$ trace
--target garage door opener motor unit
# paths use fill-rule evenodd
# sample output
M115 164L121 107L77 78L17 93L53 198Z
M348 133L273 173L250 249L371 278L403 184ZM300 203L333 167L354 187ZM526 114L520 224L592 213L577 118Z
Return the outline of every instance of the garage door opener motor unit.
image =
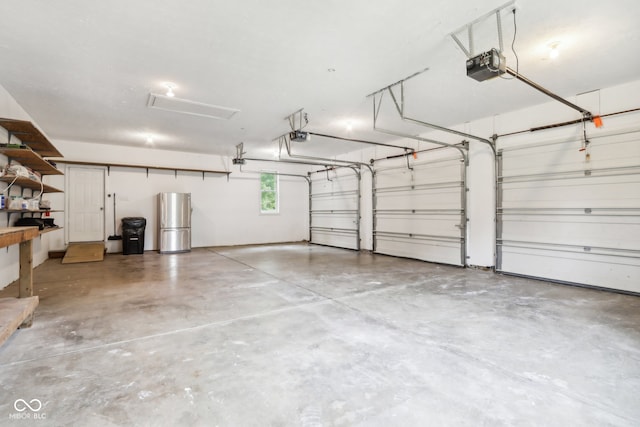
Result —
M310 133L299 130L293 130L295 131L290 132L289 137L291 141L300 142L306 142L310 140Z
M506 73L506 58L495 48L482 53L466 61L467 75L468 76L478 81L484 81Z

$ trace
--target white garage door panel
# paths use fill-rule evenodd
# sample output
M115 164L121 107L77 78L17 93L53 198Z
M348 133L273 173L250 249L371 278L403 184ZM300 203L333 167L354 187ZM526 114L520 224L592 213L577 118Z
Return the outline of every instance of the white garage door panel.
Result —
M629 211L628 216L609 216L567 215L561 216L550 214L531 216L503 215L503 235L509 236L509 240L525 242L540 242L541 236L548 236L545 243L558 244L566 244L587 247L615 248L632 250L638 247L637 237L640 233L640 210L634 211Z
M333 214L317 214L313 216L313 221L314 227L332 228L345 229L355 229L357 224L353 214L343 214L335 213Z
M313 209L314 211L325 210L357 210L358 206L357 200L357 192L353 191L348 191L350 192L331 195L312 196Z
M355 192L359 187L359 180L353 169L348 168L347 168L329 172L329 176L324 172L322 172L312 175L312 185L314 194L330 193L350 190Z
M353 234L349 233L344 234L337 232L326 232L322 230L313 229L311 233L313 243L317 244L337 247L358 250L359 247L355 239Z
M460 241L438 241L422 240L418 237L410 238L387 236L382 233L376 236L377 241L376 252L389 255L411 258L426 261L446 264L459 265L461 257Z
M434 236L450 237L455 239L460 237L460 213L454 216L436 215L431 215L427 217L418 214L412 215L391 215L377 214L377 225L380 230L394 230L397 232L410 234L415 233L417 229L423 234Z
M583 141L578 140L508 148L500 153L500 182L498 194L498 254L497 269L501 271L568 282L636 292L640 292L640 131L624 131L618 135L604 134L591 138L588 160L584 151L579 151Z
M449 159L434 160L433 162L411 163L412 169L408 169L405 163L402 163L398 166L376 169L376 173L380 187L388 187L403 186L410 182L429 184L437 184L453 180L459 179L460 164L460 160L456 158L447 158Z
M607 208L611 206L633 208L640 206L640 194L635 193L640 185L640 175L625 175L627 176L591 177L586 177L578 179L568 179L561 181L538 181L523 183L504 183L503 188L503 208L515 208L525 206L529 208L556 208L571 207L594 208Z
M461 205L461 183L455 183L446 188L424 189L421 188L391 191L387 190L379 190L376 192L377 198L376 209L381 210L392 210L397 209L401 210L426 209L432 209L437 207L439 209L459 209Z
M423 164L421 168L419 165L413 165L413 172L406 168L395 168L376 171L379 188L387 188L402 187L412 183L419 184L438 186L452 180L452 177L457 178L453 180L459 180L459 163L453 162L444 168L440 163L437 168L426 168Z
M640 259L631 257L609 256L590 253L579 254L577 247L575 253L556 250L548 250L512 247L503 249L503 255L508 261L508 272L535 277L543 277L561 281L622 290L640 293ZM563 248L563 250L570 250L570 248ZM570 265L570 270L566 267Z
M604 136L599 138L591 138L590 149L591 159L587 164L584 154L578 150L582 147L581 141L567 141L558 143L534 145L529 147L515 147L503 150L504 156L509 158L509 162L505 163L503 169L504 175L510 176L515 175L548 174L558 172L565 173L572 170L582 171L586 168L591 169L602 169L632 167L638 167L637 160L640 156L640 145L635 134L631 134Z
M400 159L396 165L383 169L376 169L375 179L374 240L376 252L385 254L412 258L434 262L458 265L464 265L464 241L466 220L464 210L464 166L460 159L448 157L431 161L411 162L412 171L407 168L406 159Z

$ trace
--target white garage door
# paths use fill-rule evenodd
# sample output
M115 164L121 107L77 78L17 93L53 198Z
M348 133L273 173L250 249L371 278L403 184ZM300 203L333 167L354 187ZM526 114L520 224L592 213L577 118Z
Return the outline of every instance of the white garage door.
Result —
M464 162L457 156L428 160L411 160L410 169L405 158L395 159L392 165L385 163L385 167L376 167L374 179L374 251L378 253L413 258L433 262L457 265L465 265L466 254L465 250L466 218L465 209L466 199Z
M322 171L311 174L310 209L310 227L311 243L360 250L360 172L351 168L346 167L327 171Z
M640 132L636 131L591 137L588 151L580 151L582 143L579 138L561 142L510 147L499 151L497 270L505 272L627 291L640 292Z

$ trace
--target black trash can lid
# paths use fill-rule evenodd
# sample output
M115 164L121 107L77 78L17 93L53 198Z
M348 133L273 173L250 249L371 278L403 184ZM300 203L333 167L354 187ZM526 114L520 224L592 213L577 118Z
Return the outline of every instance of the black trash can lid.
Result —
M146 225L146 219L143 217L125 217L121 219L123 225L127 226L138 227L142 227Z

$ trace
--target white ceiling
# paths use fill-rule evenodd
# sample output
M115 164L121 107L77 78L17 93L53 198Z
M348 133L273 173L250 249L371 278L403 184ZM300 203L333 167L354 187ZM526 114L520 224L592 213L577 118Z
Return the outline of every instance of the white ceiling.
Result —
M544 102L547 98L519 82L500 79L479 83L465 76L465 56L447 34L503 4L507 0L415 0L393 1L371 0L189 0L128 0L94 1L0 0L0 84L9 91L50 138L143 147L151 134L154 148L229 155L235 154L235 145L243 141L250 156L269 156L278 147L273 139L289 130L284 117L303 106L310 119L308 130L385 142L385 137L372 132L372 106L368 94L429 66L429 71L407 82L407 108L413 116L444 125L460 123ZM640 66L638 47L640 40L640 3L636 0L518 0L516 45L520 72L558 94L568 96L637 79ZM164 93L162 82L174 82L176 97L241 110L230 120L224 121L146 108L149 92ZM319 138L301 148L315 154L330 155L360 147ZM496 31L493 19L478 30L478 51L498 46L494 38L484 38ZM514 24L508 14L503 21L507 64L515 69L515 58L510 49ZM560 57L553 61L547 58L547 43L560 39ZM352 121L354 128L350 133L345 130L346 121Z

